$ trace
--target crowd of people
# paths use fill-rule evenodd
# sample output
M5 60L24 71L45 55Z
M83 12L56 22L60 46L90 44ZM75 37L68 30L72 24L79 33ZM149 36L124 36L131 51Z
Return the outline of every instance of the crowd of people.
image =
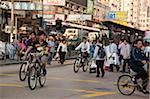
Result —
M101 69L101 77L103 78L105 74L104 66L106 66L106 63L109 67L109 71L112 72L114 71L114 67L116 67L116 71L119 72L127 73L131 70L137 73L137 74L135 77L135 79L139 79L140 77L143 81L142 86L143 86L143 90L140 90L144 93L150 93L146 89L149 76L148 75L148 69L149 65L148 65L150 58L149 56L150 52L150 44L147 42L144 43L143 40L139 39L135 40L135 42L130 43L126 40L125 39L121 39L118 45L116 43L115 44L113 39L109 39L109 45L103 45L102 41L98 40L94 40L91 44L85 37L83 40L83 42L75 49L77 50L81 49L82 56L84 57L88 57L88 55L92 55L89 57L91 57L93 61L97 66L96 71L97 69L97 73L96 77L100 77L100 70L98 69ZM134 83L137 84L137 81L135 80Z
M83 41L75 48L76 51L80 50L81 54L81 56L89 61L93 60L93 62L96 66L96 77L100 77L100 73L102 78L105 76L105 67L108 66L110 72L114 72L114 68L115 66L117 72L122 72L124 73L129 72L130 68L131 69L136 72L137 72L137 78L141 78L144 80L143 81L148 78L147 68L145 64L149 61L150 45L150 43L146 42L143 42L143 41L139 39L134 42L130 43L130 42L124 39L120 40L119 44L116 44L113 39L109 39L109 44L104 46L103 41L102 41L98 38L92 41L90 41L85 37L83 37ZM47 36L43 31L39 31L38 34L34 32L31 32L28 38L22 37L21 37L19 41L14 39L12 43L12 44L16 50L19 49L19 51L21 59L25 59L29 52L37 52L41 51L42 53L43 54L39 57L42 61L44 67L46 67L46 63L51 64L51 63L53 59L58 59L59 57L59 62L63 65L65 61L65 57L68 51L67 41L65 36L61 35L57 35ZM146 91L146 86L144 83L146 82L143 82L143 87ZM39 47L43 47L43 52ZM90 67L91 69L92 67L92 63ZM45 72L46 74L46 70L45 68Z

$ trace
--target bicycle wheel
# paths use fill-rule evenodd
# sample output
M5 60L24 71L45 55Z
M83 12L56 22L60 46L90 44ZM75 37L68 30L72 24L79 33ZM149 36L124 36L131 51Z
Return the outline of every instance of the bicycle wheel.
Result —
M46 75L44 73L43 68L42 66L40 70L39 83L41 87L43 87L46 81Z
M79 59L76 59L74 63L73 69L74 67L74 72L77 73L79 71L80 67L80 63Z
M126 95L128 96L133 94L135 90L135 85L132 80L132 77L129 75L124 75L120 76L117 82L117 86L119 91L121 94Z
M88 63L84 63L86 64L82 66L84 67L82 68L85 73L87 71L89 66Z
M20 81L25 81L27 75L27 71L25 71L27 64L28 63L22 63L19 71L19 77ZM28 66L28 68L29 68L29 67ZM27 70L28 70L28 69L27 68Z
M37 82L37 71L35 67L36 66L32 66L29 71L28 81L28 85L31 90L34 90L36 86Z

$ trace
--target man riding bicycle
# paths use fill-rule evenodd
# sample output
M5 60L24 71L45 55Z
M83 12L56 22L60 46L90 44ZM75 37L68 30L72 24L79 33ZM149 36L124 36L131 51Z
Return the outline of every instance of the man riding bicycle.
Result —
M85 38L87 37L83 37L83 43L82 41L78 47L77 46L75 50L81 50L81 54L82 58L84 58L83 62L84 61L87 60L88 57L90 52L90 45L87 39Z
M38 56L42 63L42 66L44 66L44 70L43 71L45 76L46 74L46 66L48 58L48 53L49 49L48 44L46 41L46 35L43 31L39 31L38 36L39 36L37 40L35 40L35 42L33 44L33 49L35 53L38 53Z
M145 94L149 93L148 90L146 90L148 83L147 83L149 80L148 74L144 68L144 66L147 62L149 59L147 58L142 50L143 45L143 41L139 39L140 40L136 40L134 44L134 46L131 50L131 56L130 65L132 66L130 66L133 71L137 73L135 77L134 83L137 84L137 81L136 80L140 78L143 80L142 86L143 88L143 90L140 90Z
M26 43L26 50L24 56L25 59L29 53L33 51L33 45L36 39L36 34L33 30L30 34L29 38Z

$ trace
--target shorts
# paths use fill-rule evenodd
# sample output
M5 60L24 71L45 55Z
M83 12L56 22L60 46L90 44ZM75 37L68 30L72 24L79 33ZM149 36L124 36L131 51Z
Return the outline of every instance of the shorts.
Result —
M41 58L41 62L43 63L47 63L48 59L48 56L47 55L43 55Z

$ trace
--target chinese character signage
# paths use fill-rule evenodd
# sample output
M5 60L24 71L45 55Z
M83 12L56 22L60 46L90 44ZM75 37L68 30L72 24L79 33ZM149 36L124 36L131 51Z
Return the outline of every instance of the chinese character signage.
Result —
M94 0L87 0L87 14L93 14L94 4Z

